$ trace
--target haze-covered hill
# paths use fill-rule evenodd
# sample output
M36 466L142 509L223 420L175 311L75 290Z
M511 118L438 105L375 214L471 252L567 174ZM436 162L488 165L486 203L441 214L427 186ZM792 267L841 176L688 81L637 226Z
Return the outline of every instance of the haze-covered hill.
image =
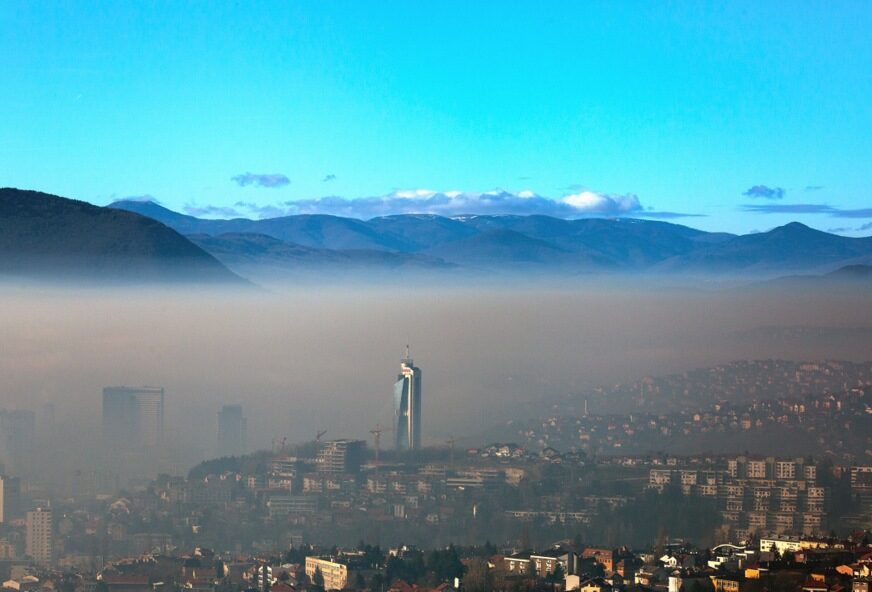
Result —
M415 271L431 271L452 269L457 266L426 255L371 249L335 250L316 248L285 242L268 235L247 233L227 233L216 236L197 234L187 236L191 241L213 255L220 261L250 279L257 281L273 278L291 277L321 271L372 271L401 269Z
M805 270L827 265L839 266L855 258L872 255L872 237L854 238L835 235L813 229L797 222L793 222L767 232L739 236L713 245L709 245L669 259L658 267L662 269L693 270L761 272L776 270Z
M770 277L792 273L827 272L849 264L872 260L872 237L852 238L821 232L795 222L766 232L738 236L726 233L710 233L667 222L624 218L567 220L543 216L492 216L474 215L449 218L433 215L395 215L363 220L323 215L288 216L259 220L242 219L212 220L179 214L152 202L120 201L110 207L138 212L160 221L185 234L200 236L195 241L233 268L243 261L247 267L279 264L283 270L321 265L328 269L339 262L346 269L357 267L389 269L401 264L423 269L444 269L443 265L491 273L536 272L570 275L577 273L630 273L720 275ZM267 249L253 250L249 241L240 241L239 236L268 236L285 244L273 244ZM205 236L226 238L206 241Z
M814 292L819 291L849 291L855 294L859 290L872 290L872 265L852 264L821 274L807 274L783 276L753 284L749 287L764 291L768 290L777 291L781 290Z
M243 280L231 272L212 256L172 229L148 217L117 209L99 207L83 202L34 191L4 188L0 192L0 277L30 278L41 280L83 280L91 282L165 282L246 284Z

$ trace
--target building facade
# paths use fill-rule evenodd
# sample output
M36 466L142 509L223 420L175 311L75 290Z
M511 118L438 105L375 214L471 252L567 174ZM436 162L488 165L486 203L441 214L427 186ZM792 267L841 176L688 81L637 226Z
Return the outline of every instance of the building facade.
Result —
M349 580L349 567L347 563L334 558L306 557L305 562L305 572L310 581L314 582L320 576L323 582L317 582L326 590L341 590L347 587Z
M26 554L37 564L43 566L51 566L53 559L53 531L52 510L48 508L38 508L32 511L27 512L26 521Z

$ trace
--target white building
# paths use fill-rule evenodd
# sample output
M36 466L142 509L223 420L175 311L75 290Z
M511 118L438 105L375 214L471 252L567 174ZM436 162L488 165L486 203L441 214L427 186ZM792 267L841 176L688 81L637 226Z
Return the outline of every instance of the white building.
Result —
M53 559L53 529L52 512L50 508L38 508L33 511L28 511L26 519L26 553L35 563L45 566L51 566Z

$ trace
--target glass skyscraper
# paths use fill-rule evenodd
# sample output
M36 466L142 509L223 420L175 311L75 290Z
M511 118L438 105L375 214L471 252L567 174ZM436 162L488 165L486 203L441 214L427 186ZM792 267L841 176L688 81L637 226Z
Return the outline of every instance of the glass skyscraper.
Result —
M246 428L247 420L243 415L243 411L241 405L224 405L218 415L218 454L220 457L235 456L240 456L246 454Z
M120 450L145 448L150 449L159 447L163 442L164 412L164 389L160 387L106 387L103 391L103 433L106 446Z
M409 349L407 345L405 357L401 360L401 370L394 385L395 433L395 449L400 450L418 450L421 446L421 370L414 363L409 354Z

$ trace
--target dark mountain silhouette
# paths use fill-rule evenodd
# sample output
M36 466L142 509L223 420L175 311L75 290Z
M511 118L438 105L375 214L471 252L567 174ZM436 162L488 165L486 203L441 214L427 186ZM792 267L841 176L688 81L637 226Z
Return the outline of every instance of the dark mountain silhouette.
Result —
M212 256L175 231L152 219L130 212L97 206L40 192L3 188L0 192L0 275L48 280L82 280L104 282L199 282L245 284L243 280L231 272Z
M289 216L260 220L206 220L176 213L153 203L122 201L111 206L147 214L185 234L201 234L216 237L227 234L258 234L275 238L296 248L307 247L316 251L291 255L276 244L257 256L243 244L224 239L218 244L197 238L199 244L232 267L244 257L247 265L274 263L279 250L285 267L342 261L346 267L407 264L426 265L434 260L390 258L385 254L407 254L424 255L463 267L502 272L520 268L565 273L569 271L621 273L631 272L753 275L773 277L780 273L819 273L846 265L872 263L872 238L849 238L818 231L795 222L766 232L738 236L726 233L706 232L663 221L595 218L568 220L539 215L523 216L468 215L449 218L433 215L397 215L374 218L366 221L332 216ZM381 261L375 254L383 253Z

